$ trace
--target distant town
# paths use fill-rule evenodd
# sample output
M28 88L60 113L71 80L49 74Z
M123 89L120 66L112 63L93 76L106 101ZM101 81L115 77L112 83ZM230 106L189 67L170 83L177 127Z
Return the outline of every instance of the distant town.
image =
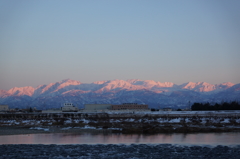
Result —
M23 109L15 108L11 108L10 109L8 105L0 105L0 113L30 113L34 112L43 113L51 113L72 112L97 112L118 111L142 111L140 112L156 111L203 111L232 110L240 110L240 105L238 102L234 101L232 102L228 102L230 103L224 102L219 104L217 103L213 104L207 103L195 103L191 106L188 107L190 108L182 109L173 109L169 107L157 108L149 108L148 104L128 103L123 103L119 105L111 104L86 104L85 103L84 108L80 109L72 103L64 103L63 106L59 106L59 108L57 108L41 110L34 108L31 107Z
M80 132L87 129L98 131L104 131L120 133L171 133L176 132L176 133L199 132L231 132L240 131L240 111L228 109L226 110L217 110L225 107L234 109L240 107L238 102L232 102L230 103L225 103L212 105L208 103L193 103L192 108L196 108L200 110L185 109L187 110L180 109L174 110L171 108L160 108L162 109L150 108L147 104L129 103L123 103L119 105L107 104L85 104L84 108L80 109L72 103L65 103L57 109L38 110L30 107L25 109L12 109L7 106L9 105L0 105L0 127L11 127L24 128L25 133L30 133L36 130L41 133L46 132L56 132L56 128L58 132ZM215 108L215 110L207 110L210 108Z
M34 108L31 107L23 109L14 108L12 109L7 105L0 105L0 112L5 113L29 113L33 112L46 113L51 113L70 112L96 112L115 111L123 110L128 111L126 110L133 111L173 111L173 109L171 108L165 108L159 109L153 108L149 108L149 106L145 104L131 103L123 103L119 105L107 104L85 104L83 109L80 109L72 103L64 103L62 107L51 109L43 110L39 110L34 107ZM184 109L185 110L191 110L189 109ZM183 109L179 109L178 110L178 111L181 110Z

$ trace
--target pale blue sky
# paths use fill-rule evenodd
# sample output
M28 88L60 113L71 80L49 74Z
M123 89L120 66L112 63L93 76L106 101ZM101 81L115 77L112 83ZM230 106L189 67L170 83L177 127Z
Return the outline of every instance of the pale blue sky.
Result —
M218 84L224 82L240 83L240 9L240 1L210 0L189 1L185 0L154 0L150 1L136 0L105 0L101 1L95 0L70 1L64 0L22 0L0 0L0 89L8 90L13 87L31 86L35 87L41 84L47 84L69 78L86 83L102 80L129 79L153 80L163 82L170 82L181 84L189 81L196 82L204 81L213 84Z

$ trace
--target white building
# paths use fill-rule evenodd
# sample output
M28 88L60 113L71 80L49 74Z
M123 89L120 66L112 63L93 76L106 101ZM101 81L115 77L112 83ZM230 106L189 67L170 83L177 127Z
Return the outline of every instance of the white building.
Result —
M61 107L62 112L78 112L79 109L72 104L74 103L64 103L64 105L65 106Z

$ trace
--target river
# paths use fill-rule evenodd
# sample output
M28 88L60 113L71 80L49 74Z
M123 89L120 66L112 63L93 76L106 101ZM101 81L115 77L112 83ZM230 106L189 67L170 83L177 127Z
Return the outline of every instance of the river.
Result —
M228 133L202 133L182 134L178 133L168 134L157 134L153 135L133 134L92 134L88 133L80 134L56 133L44 134L38 134L16 135L6 135L0 136L0 144L55 144L59 145L70 144L169 144L192 145L209 145L213 146L220 145L225 145L229 146L233 145L240 145L240 132L233 133L235 132L230 132Z

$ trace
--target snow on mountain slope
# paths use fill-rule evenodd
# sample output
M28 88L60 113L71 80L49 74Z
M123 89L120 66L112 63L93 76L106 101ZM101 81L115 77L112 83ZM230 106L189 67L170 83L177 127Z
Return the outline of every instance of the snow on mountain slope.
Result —
M95 81L97 82L93 82L93 84L98 84L98 85L106 83L108 81Z
M154 86L158 85L158 83L152 80L146 80L144 81L139 80L135 81L131 84L135 85L139 85L143 86L147 88L150 88Z
M158 84L162 87L171 87L175 86L175 84L171 82L165 82L160 84Z
M20 96L25 95L32 96L35 90L36 89L30 86L26 86L28 87L18 87L20 88L16 87L15 87L7 91L8 94L11 95Z
M217 88L220 89L227 89L233 86L234 86L234 84L230 82L226 82L221 84L216 85Z
M198 82L196 83L190 82L184 87L182 88L192 90L196 91L201 92L209 92L215 90L215 85L210 84L205 82Z
M89 84L80 82L75 80L66 79L61 81L62 82L51 83L47 85L41 85L36 88L30 87L31 86L25 87L21 87L19 88L15 87L9 90L4 92L4 91L0 92L2 95L15 96L27 95L36 97L40 95L55 94L61 94L67 91L73 90L92 91L102 92L105 91L130 90L140 90L144 89L153 91L157 93L170 92L184 89L191 90L198 92L209 92L220 91L225 90L235 85L229 82L217 85L213 85L205 82L196 82L198 83L191 82L185 83L179 86L174 84L175 83L167 82L162 83L151 80L144 80L146 81L136 79L126 80L127 81L122 80L118 80L100 81L94 82Z
M217 100L228 101L236 101L240 102L240 82L239 84L233 85L233 86L218 92L213 95L213 98Z
M126 81L122 80L119 80L118 79L114 80L108 81L103 84L103 87L99 90L102 91L111 91L109 90L113 91L112 90L116 91L117 90L121 90L125 89L130 90L142 89L145 87L141 86L137 86L133 85L130 83Z
M62 94L65 95L74 95L88 93L89 91L75 90L69 90L71 91L66 91Z
M70 85L80 85L81 83L81 82L74 80L67 79L62 81L61 81L59 86L58 87L55 91L55 92L61 89Z
M69 86L75 85L79 85L82 83L78 81L67 79L65 80L60 81L62 82L51 83L47 85L41 85L36 88L34 93L33 96L34 97L36 97L40 95L46 95L52 93L59 94L65 91L60 90L68 87Z
M147 90L147 88L158 87L172 87L176 84L169 82L160 83L162 82L156 82L152 80L147 80L143 81L136 79L130 79L132 80L127 80L127 82L131 83L133 85L139 85L144 86Z
M226 87L228 88L223 91L221 92L236 92L240 93L240 83L235 85L234 85L231 87ZM239 96L239 98L240 98L240 97Z
M217 84L215 85L204 82L195 82L197 83L191 82L187 82L189 83L185 83L179 86L181 87L179 88L184 89L193 90L197 92L210 92L215 91L215 92L229 88L233 86L234 84L229 82L220 84Z
M0 90L0 97L3 98L9 96L8 92L5 90Z
M0 104L8 104L11 106L26 106L26 103L30 103L34 106L38 107L46 103L50 107L54 106L58 108L61 103L68 101L77 103L80 107L87 103L107 103L118 104L131 102L136 103L145 103L154 107L160 105L164 106L189 105L189 101L194 102L219 102L227 100L240 100L240 84L235 85L229 82L216 85L214 85L204 82L190 82L179 85L169 82L162 83L151 80L140 80L136 79L126 80L120 80L98 81L91 83L82 83L78 81L68 79L46 85L41 85L35 88L31 87L21 87L19 88L15 87L7 91L3 90L0 90Z

